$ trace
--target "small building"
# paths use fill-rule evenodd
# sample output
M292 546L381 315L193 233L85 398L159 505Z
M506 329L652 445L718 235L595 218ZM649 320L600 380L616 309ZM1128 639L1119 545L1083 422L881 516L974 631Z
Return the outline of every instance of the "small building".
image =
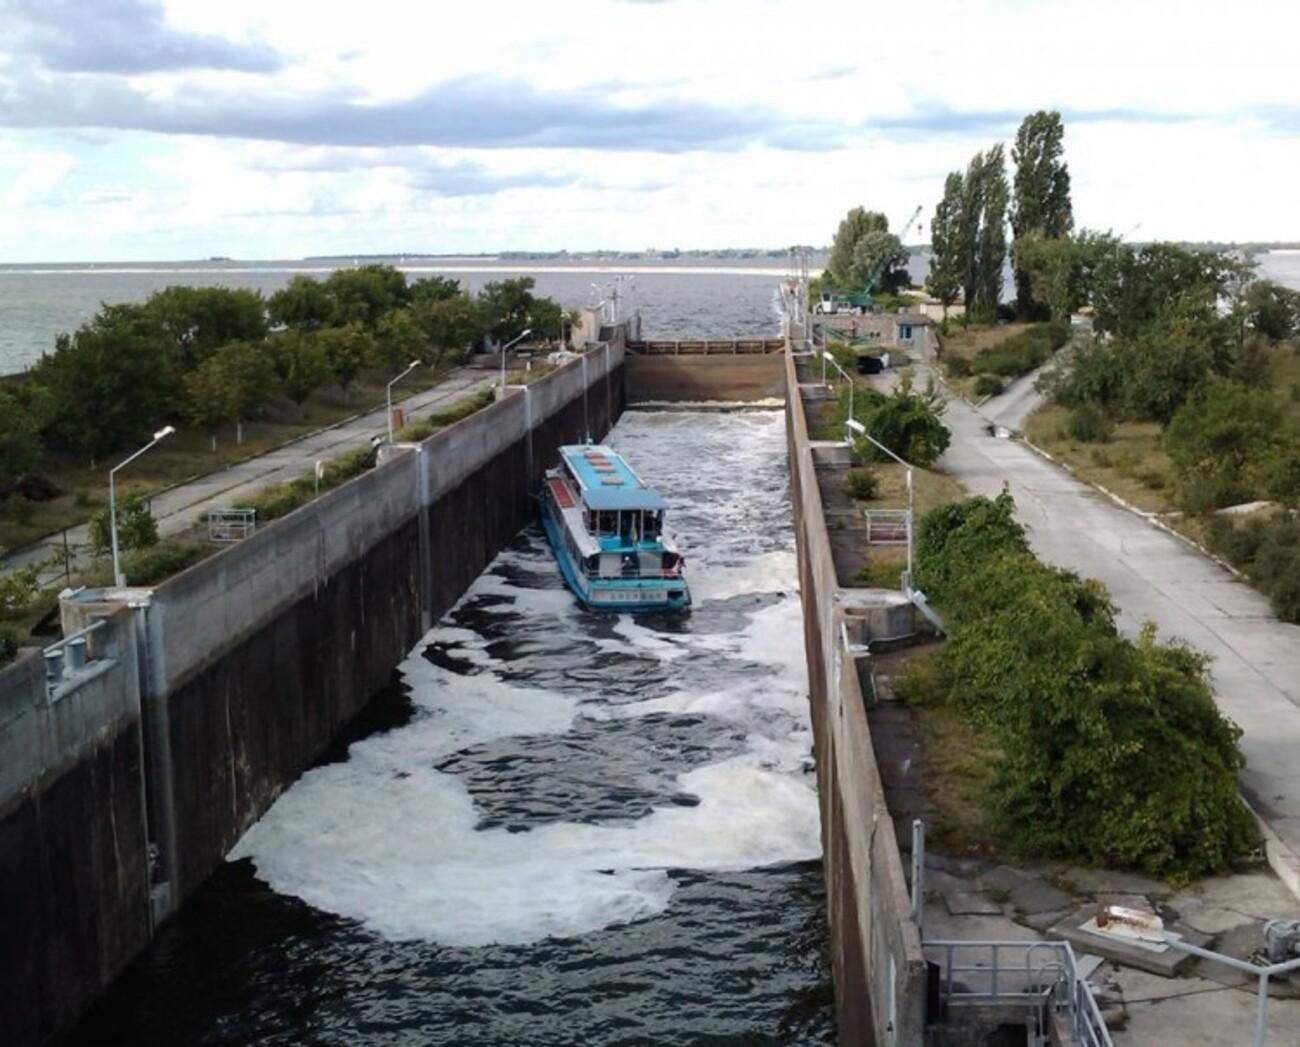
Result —
M925 336L925 331L932 323L930 317L921 312L907 311L901 311L892 317L894 324L894 341L897 345L909 347L916 347L923 344Z

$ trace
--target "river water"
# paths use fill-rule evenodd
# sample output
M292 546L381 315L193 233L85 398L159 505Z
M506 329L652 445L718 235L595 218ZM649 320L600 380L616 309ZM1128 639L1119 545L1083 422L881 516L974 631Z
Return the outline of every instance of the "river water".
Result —
M594 615L581 610L564 587L538 527L526 528L400 668L401 686L374 703L357 741L302 777L240 842L228 862L78 1030L77 1044L809 1044L834 1042L818 824L781 412L630 412L608 439L671 504L670 525L684 549L695 605L688 615L662 618Z
M777 286L784 271L779 260L765 260L764 264L730 263L713 267L676 265L625 268L531 263L522 267L484 262L402 265L410 280L437 273L458 279L466 290L477 292L485 282L529 274L535 279L537 294L554 298L568 309L592 305L599 297L592 285L609 285L619 274L632 277L622 285L628 307L640 309L646 338L705 337L773 337L781 334ZM321 279L334 267L329 263L283 261L258 263L182 263L95 265L0 266L0 374L24 370L53 348L57 334L72 331L93 316L103 303L141 301L156 291L173 284L251 288L270 295L299 274Z

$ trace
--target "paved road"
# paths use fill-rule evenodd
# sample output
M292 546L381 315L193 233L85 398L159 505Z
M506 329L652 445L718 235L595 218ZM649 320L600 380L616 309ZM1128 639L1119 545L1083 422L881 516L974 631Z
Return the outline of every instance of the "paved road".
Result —
M1268 600L1192 548L1077 481L1018 441L995 438L987 432L990 420L1016 429L1033 400L1023 393L1007 403L989 402L987 415L958 400L951 400L946 417L954 442L940 463L973 492L992 496L1008 484L1034 549L1044 560L1105 582L1118 609L1121 628L1134 633L1145 620L1156 622L1162 636L1180 638L1214 658L1212 672L1220 708L1243 729L1242 747L1249 762L1240 779L1253 804L1294 853L1300 854L1300 627L1280 623L1271 613Z
M201 521L208 510L236 505L240 499L269 484L287 481L312 471L317 460L333 458L353 448L368 445L373 437L387 434L386 411L382 408L332 428L312 435L258 457L189 482L155 496L150 502L162 535L181 533ZM495 383L495 375L489 371L461 368L452 372L439 385L401 401L409 417L430 412L433 408L453 403ZM27 547L3 559L4 568L18 567L45 560L62 547L62 533L49 540ZM68 538L70 545L85 547L88 541L86 526L70 529ZM61 567L44 572L43 582L55 583L64 575ZM78 558L78 565L89 559L83 552Z

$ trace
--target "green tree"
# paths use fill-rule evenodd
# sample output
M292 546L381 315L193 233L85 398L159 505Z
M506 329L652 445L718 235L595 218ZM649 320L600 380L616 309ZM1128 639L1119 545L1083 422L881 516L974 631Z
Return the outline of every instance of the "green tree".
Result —
M884 213L870 212L861 207L855 207L849 211L841 221L834 236L827 264L827 269L837 285L845 288L854 286L853 273L854 252L859 241L866 235L873 232L888 232L888 221Z
M295 274L285 287L271 295L267 303L267 310L271 320L275 324L306 331L315 330L330 324L335 307L330 295L320 282L309 276Z
M1295 443L1283 430L1281 412L1270 395L1226 379L1211 378L1174 413L1162 437L1178 477L1181 500L1188 511L1199 512L1240 502L1265 494L1275 459Z
M409 299L411 303L422 302L436 302L449 300L461 296L462 292L459 280L438 275L433 275L416 280L409 285Z
M382 317L392 310L406 305L410 298L404 273L390 265L372 264L357 267L333 270L324 282L324 289L331 301L331 325L340 326L357 321L374 331Z
M972 305L974 317L989 322L996 320L1001 296L1006 249L1005 219L1007 203L1007 185L1005 176L1002 145L998 143L985 154L980 173L982 183L980 229L977 245L975 294Z
M8 494L18 482L39 460L42 450L38 419L29 402L24 402L19 396L7 389L0 387L0 496Z
M909 376L904 375L897 388L888 396L881 398L864 398L865 410L859 414L870 436L902 458L918 466L929 467L950 444L951 433L941 419L945 408L944 399L931 384L924 392L916 392ZM868 457L883 459L887 457L862 440L861 452Z
M956 300L962 288L964 269L961 220L964 189L961 172L950 172L946 178L943 198L936 207L931 224L931 258L928 282L929 291L942 303L946 317L948 307Z
M171 339L175 347L177 368L182 373L190 372L220 346L236 341L258 342L267 334L266 304L260 292L254 290L218 287L170 286L150 296L145 303L146 310L156 317L165 334Z
M155 316L140 305L105 305L97 315L71 335L59 335L54 352L43 356L34 369L34 380L48 391L49 415L47 431L58 443L86 454L92 461L152 430L173 411L183 392L167 337Z
M403 369L413 360L422 358L427 352L427 338L408 308L392 309L380 319L376 331L377 356L384 366L395 372Z
M487 322L479 303L465 295L458 295L452 298L436 300L417 300L411 307L411 313L430 344L436 347L440 364L449 360L462 361L470 348L487 332Z
M892 293L898 280L898 274L906 272L908 254L897 235L884 231L872 231L861 237L855 245L850 270L850 275L854 285L870 293Z
M959 232L959 255L961 262L963 300L965 304L965 319L970 319L976 303L976 291L979 280L979 254L981 222L984 214L985 174L985 158L983 152L977 152L968 164L962 183L963 192L957 225Z
M531 277L524 276L486 283L480 291L478 298L488 333L499 342L503 343L517 336L531 324L531 314L535 299L532 293L536 281Z
M269 337L267 345L280 388L296 405L298 416L302 417L304 404L313 392L331 380L333 376L330 366L316 335L288 328Z
M1021 259L1021 246L1030 238L1050 242L1066 237L1074 228L1068 167L1062 158L1063 126L1059 112L1038 111L1025 117L1018 130L1011 156L1016 168L1014 180L1014 200L1010 216L1013 239L1012 255L1014 260L1018 315L1023 319L1039 319L1046 301L1035 298L1029 271Z
M1245 308L1249 324L1256 332L1273 341L1279 341L1291 338L1300 332L1300 293L1268 280L1256 280L1249 284L1246 293Z
M192 421L209 432L212 453L217 452L217 430L224 424L234 420L238 411L238 401L236 391L230 375L220 359L212 355L186 377L186 385L189 398L189 412Z
M340 327L325 328L315 333L315 339L329 367L332 376L343 392L346 399L350 398L350 387L359 373L373 361L375 350L373 337L360 322L354 321Z

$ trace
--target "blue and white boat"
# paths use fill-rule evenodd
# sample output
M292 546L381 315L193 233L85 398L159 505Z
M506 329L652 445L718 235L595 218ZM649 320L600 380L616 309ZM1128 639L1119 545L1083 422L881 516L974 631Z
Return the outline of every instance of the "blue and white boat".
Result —
M560 466L547 471L542 496L542 522L567 585L590 610L630 612L676 610L689 607L691 596L683 573L684 559L663 530L666 503L658 492L645 486L619 454L605 445L563 445Z

